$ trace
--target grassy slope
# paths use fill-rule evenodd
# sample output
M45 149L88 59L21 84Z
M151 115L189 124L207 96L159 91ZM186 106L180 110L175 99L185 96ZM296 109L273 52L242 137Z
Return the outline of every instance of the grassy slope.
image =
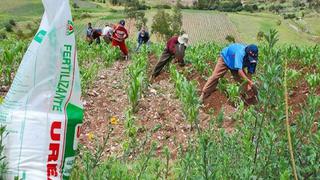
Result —
M41 0L1 0L0 13L0 25L2 25L7 22L9 21L7 20L13 19L17 21L29 21L40 17L43 12L43 8Z
M236 25L239 32L243 40L249 43L253 43L256 42L256 36L259 31L267 32L269 28L274 28L279 31L280 43L292 43L302 45L313 45L316 43L308 40L308 35L298 32L296 30L289 26L289 21L285 21L279 16L271 14L263 13L252 13L254 14L246 13L227 13L233 23ZM277 23L280 19L282 25L278 26Z
M310 30L310 33L314 34L318 36L320 36L320 16L319 14L315 14L315 15L305 17L304 20L307 24L307 26Z

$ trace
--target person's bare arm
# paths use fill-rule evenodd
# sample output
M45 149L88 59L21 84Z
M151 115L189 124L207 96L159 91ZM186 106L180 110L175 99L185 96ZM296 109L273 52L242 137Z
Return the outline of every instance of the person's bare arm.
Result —
M248 84L249 88L248 86L249 90L253 85L253 80L252 82L251 77L246 76L248 75L242 70L244 69L240 69L239 71L238 69L238 73L240 77L247 81L248 81Z

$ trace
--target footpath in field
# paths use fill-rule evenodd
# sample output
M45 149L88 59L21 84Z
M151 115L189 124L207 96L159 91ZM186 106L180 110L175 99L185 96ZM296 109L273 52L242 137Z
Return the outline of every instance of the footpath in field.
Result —
M126 90L127 82L126 69L130 62L131 61L116 61L111 68L101 70L99 73L98 78L96 82L94 83L93 88L89 90L85 98L83 99L85 112L84 123L83 123L81 140L84 145L90 148L94 148L94 139L98 138L101 139L107 134L108 130L111 125L111 120L112 118L116 120L113 124L118 124L113 126L113 131L110 137L112 137L108 143L108 148L105 150L107 154L117 154L121 148L121 139L123 131L123 123L125 119L124 115L125 109L128 105L127 95Z

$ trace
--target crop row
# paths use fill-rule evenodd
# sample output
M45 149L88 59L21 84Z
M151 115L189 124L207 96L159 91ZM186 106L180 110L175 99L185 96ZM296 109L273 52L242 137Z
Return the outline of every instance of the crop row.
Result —
M200 105L199 98L197 94L197 89L195 83L196 82L192 82L188 81L181 73L180 74L174 65L170 66L170 76L172 80L175 85L175 91L177 96L182 103L182 106L183 112L187 121L189 122L191 126L198 128L198 118Z

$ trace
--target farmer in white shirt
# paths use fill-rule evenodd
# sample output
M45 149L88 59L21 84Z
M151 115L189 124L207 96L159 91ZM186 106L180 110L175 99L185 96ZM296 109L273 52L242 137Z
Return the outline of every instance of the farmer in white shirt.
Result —
M102 35L105 42L108 44L112 41L113 28L112 27L113 25L112 24L110 25L107 24L103 29L102 31Z

